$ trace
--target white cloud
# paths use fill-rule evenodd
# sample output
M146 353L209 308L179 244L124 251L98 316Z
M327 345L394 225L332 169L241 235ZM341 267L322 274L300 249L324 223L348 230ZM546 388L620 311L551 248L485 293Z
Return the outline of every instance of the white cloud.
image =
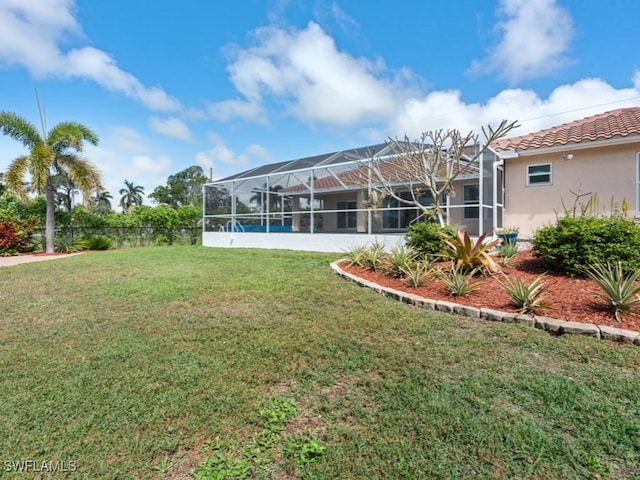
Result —
M634 73L633 80L635 89L639 91L640 93L640 70L636 70Z
M104 139L110 144L120 149L130 153L141 154L145 154L150 151L150 147L135 129L127 126L113 126L108 128L108 138Z
M187 125L181 120L174 117L163 119L153 117L149 119L149 125L152 130L163 135L176 138L188 142L192 141L193 137Z
M259 29L255 33L257 45L243 50L237 48L229 51L232 61L228 68L231 79L238 91L244 95L250 104L262 104L266 97L274 97L287 103L291 115L309 123L318 122L335 125L349 125L364 121L380 120L392 113L398 100L396 92L404 92L403 88L397 88L405 83L406 71L394 78L382 62L356 58L337 50L335 43L317 24L311 22L304 30L289 30L273 27Z
M165 156L154 157L148 156L135 156L133 159L133 165L136 170L142 174L160 174L168 172L172 165L172 164L169 158Z
M267 124L266 113L262 105L256 101L246 101L233 99L209 104L207 110L211 118L221 121L228 121L236 118L261 124Z
M421 132L436 129L458 129L462 131L478 130L481 126L490 124L495 125L505 118L510 121L519 120L523 126L513 131L512 135L519 135L617 108L640 105L640 93L636 88L616 89L600 78L585 79L558 87L546 99L540 98L535 91L520 89L510 89L504 90L484 103L465 104L461 97L461 92L456 90L432 92L422 97L416 97L402 105L397 114L388 124L389 136L401 136L406 134L415 139Z
M119 68L114 58L106 52L92 47L75 48L64 53L58 44L72 36L79 40L82 36L81 29L75 18L75 0L26 1L22 0L0 0L0 65L25 67L32 75L40 78L53 77L67 78L72 77L88 79L111 91L119 92L141 103L152 110L165 111L177 111L182 108L181 104L158 87L149 87L144 85L131 74Z
M270 161L272 157L269 153L263 146L256 144L251 144L244 148L242 152L236 153L227 146L222 138L214 132L209 132L208 136L214 145L213 147L205 151L198 152L195 157L196 163L205 169L213 169L214 174L213 178L220 178L223 170L226 174L236 172L245 167L254 161L259 164L266 163ZM219 169L219 164L224 167Z
M502 37L492 52L483 60L474 60L470 68L470 73L487 73L496 72L514 84L526 79L544 76L565 66L568 61L566 55L574 34L573 21L569 13L554 0L501 0L499 11L505 19L496 25Z

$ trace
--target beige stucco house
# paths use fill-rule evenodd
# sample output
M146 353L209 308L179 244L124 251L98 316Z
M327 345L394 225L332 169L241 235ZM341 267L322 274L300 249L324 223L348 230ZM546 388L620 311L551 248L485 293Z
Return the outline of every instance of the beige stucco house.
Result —
M520 237L529 238L537 228L555 221L558 215L563 215L565 210L586 205L592 195L595 200L593 207L600 213L610 213L612 209L620 211L628 205L627 214L634 219L640 217L640 106L610 111L551 128L495 142L492 147L502 157L505 178L503 224L520 226Z

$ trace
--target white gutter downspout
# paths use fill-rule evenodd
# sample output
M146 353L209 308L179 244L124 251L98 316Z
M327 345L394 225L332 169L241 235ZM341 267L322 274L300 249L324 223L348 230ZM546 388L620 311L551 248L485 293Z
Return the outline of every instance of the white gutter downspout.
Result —
M498 223L498 211L497 207L498 199L498 192L497 177L498 167L504 166L504 161L501 157L499 160L493 162L493 213L492 211L493 218L493 226L494 230L492 238L496 238L495 230ZM502 224L504 220L504 203L501 208L503 213ZM503 171L503 184L504 182L504 169Z

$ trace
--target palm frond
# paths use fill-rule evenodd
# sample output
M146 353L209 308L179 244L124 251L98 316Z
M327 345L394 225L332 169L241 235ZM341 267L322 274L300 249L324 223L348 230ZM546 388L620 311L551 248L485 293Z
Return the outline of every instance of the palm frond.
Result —
M12 112L4 111L0 111L0 130L4 134L18 141L28 148L31 148L37 144L43 142L42 137L34 125L23 117Z
M5 173L3 179L9 191L13 192L16 196L22 200L28 199L28 193L26 188L24 179L25 175L28 170L30 161L30 157L26 156L20 156L10 164Z
M61 122L52 128L49 132L47 137L47 141L56 152L60 154L70 149L79 152L83 150L83 142L87 142L93 145L97 145L98 141L98 137L93 131L83 124L76 122Z
M67 154L57 156L57 162L59 167L66 172L69 177L82 193L86 202L91 202L91 192L94 190L102 191L104 188L102 184L101 175L97 167L82 157L72 154Z

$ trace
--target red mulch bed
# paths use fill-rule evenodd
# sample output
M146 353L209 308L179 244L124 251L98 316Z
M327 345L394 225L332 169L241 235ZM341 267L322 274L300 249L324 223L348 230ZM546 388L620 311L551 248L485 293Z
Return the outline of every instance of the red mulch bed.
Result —
M508 267L502 267L502 272L508 277L518 277L528 283L544 272L546 289L543 299L550 304L549 308L539 311L538 315L564 320L611 326L640 332L640 315L634 314L621 317L622 321L618 322L614 317L611 309L607 308L603 300L591 293L600 291L598 286L590 280L547 271L542 265L540 259L533 257L530 251L523 251L513 258ZM415 288L408 286L405 280L395 278L360 267L348 267L348 261L340 264L342 269L352 274L383 286L410 293L434 300L443 300L479 308L483 307L508 312L517 312L516 308L510 304L510 297L496 282L492 276L486 277L480 286L469 295L462 297L451 296L445 286L438 280L427 282L423 286ZM494 274L495 278L503 280L502 274Z

